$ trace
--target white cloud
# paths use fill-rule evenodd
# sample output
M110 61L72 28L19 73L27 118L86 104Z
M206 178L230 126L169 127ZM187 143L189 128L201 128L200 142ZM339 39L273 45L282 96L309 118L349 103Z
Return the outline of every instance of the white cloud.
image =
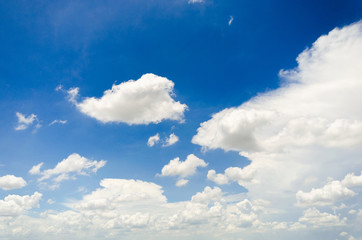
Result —
M331 214L324 212L320 212L318 209L314 208L310 208L305 211L303 216L299 218L299 222L307 224L314 228L322 227L341 226L346 225L347 218L340 219L340 217L336 215Z
M200 159L194 155L192 154L191 154L187 156L186 160L182 162L178 157L172 160L166 165L162 168L161 173L159 176L178 176L179 178L183 178L191 176L195 174L198 167L206 167L208 164L203 161L205 160ZM184 181L178 182L178 186L182 186L185 185L180 183L184 183Z
M211 119L201 124L192 142L201 146L205 149L220 149L237 151L251 161L249 168L255 171L253 180L244 184L248 191L248 195L250 199L261 198L272 201L273 206L285 209L293 206L293 200L298 190L315 188L320 186L319 181L305 181L309 179L325 179L329 177L336 179L362 168L360 157L362 153L362 112L355 110L360 108L362 85L362 69L359 64L362 60L362 21L340 29L336 28L327 35L320 37L312 46L301 53L297 58L298 66L293 70L279 72L283 82L280 88L260 94L239 106L225 109L213 115ZM210 176L214 177L214 181L225 182L220 175L214 175L211 171ZM347 197L350 193L343 192L342 186L342 195L337 195ZM289 211L285 211L285 215L294 214ZM326 200L320 201L331 203Z
M246 183L250 182L254 180L253 178L255 174L255 171L251 168L247 166L248 167L246 167L242 169L238 167L230 167L226 169L224 174L216 174L215 170L209 170L209 171L207 175L207 179L212 181L220 185L227 184L231 181L235 182L239 182L237 183L242 186Z
M55 124L59 124L63 125L67 123L67 120L56 120L52 121L49 125L50 126Z
M36 207L39 207L39 202L43 194L36 192L31 196L27 195L23 196L15 195L9 195L4 198L4 200L0 200L0 216L15 216L24 213L24 211L29 210Z
M158 132L156 135L152 136L148 139L147 145L150 147L152 147L160 141L160 138Z
M331 181L321 188L313 189L309 192L298 191L296 195L297 201L297 205L302 206L319 206L332 205L336 202L345 199L350 198L356 195L356 193L347 187L362 186L362 173L360 176L356 176L352 173L346 175L342 181Z
M180 179L176 182L176 186L179 187L181 187L187 185L187 183L190 181L186 179Z
M318 206L331 205L338 201L355 196L357 194L351 190L347 188L339 181L332 181L327 184L323 187L318 189L313 189L309 192L298 191L296 195L297 199L297 204L300 206Z
M7 190L18 189L23 187L27 185L26 181L21 177L17 177L13 175L7 175L0 177L0 188L3 190Z
M231 26L232 22L234 21L234 17L232 16L229 17L228 25Z
M173 145L179 141L178 135L177 137L173 132L169 137L165 139L165 143L161 146L166 147Z
M101 98L90 97L86 98L81 101L77 101L79 90L78 88L73 88L68 91L68 97L69 101L73 102L81 112L104 123L113 122L123 122L130 125L135 124L141 124L158 123L164 120L174 120L184 122L184 112L187 108L186 105L176 101L171 97L175 95L173 91L174 83L166 78L150 74L146 74L136 81L130 80L117 85L113 85L111 90L106 90Z
M16 115L18 119L18 123L16 127L15 126L15 130L24 130L28 128L30 126L34 124L35 124L34 128L36 128L33 130L36 130L41 127L41 126L37 117L35 114L31 114L26 117L25 115L19 112L16 112Z
M34 175L42 175L38 180L40 182L50 179L54 182L52 188L58 187L60 182L66 180L71 179L75 179L77 175L86 175L90 173L96 173L99 168L103 167L107 162L103 160L99 161L91 161L84 157L83 157L76 153L73 153L63 160L57 164L55 168L41 171L41 166L42 168L43 163L41 163L32 167L29 172Z
M206 0L189 0L188 3L191 4L198 3L202 3Z

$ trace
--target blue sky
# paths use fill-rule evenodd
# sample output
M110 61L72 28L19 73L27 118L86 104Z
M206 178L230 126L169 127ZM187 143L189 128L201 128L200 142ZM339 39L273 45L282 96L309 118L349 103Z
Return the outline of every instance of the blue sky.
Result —
M361 239L362 208L361 201L362 181L361 172L362 116L358 111L361 102L362 74L360 67L362 52L362 3L357 0L314 1L184 0L124 0L120 1L12 1L0 3L0 106L2 111L0 122L0 239L99 239L100 235L110 239L139 239L145 236L151 239L279 239ZM153 145L148 143L153 135L158 137Z

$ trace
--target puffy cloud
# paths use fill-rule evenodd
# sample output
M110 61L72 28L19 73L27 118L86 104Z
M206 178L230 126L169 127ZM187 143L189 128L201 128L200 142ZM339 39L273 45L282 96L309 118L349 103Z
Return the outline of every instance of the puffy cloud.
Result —
M27 185L26 181L21 177L17 177L13 175L7 175L0 177L0 188L4 190L8 190L17 189L21 188Z
M165 143L161 146L166 147L173 145L179 141L178 135L177 137L173 132L169 137L165 139Z
M160 141L160 138L158 132L156 135L152 136L148 139L147 145L150 147L152 147Z
M81 112L104 123L113 122L123 122L130 125L135 124L141 124L158 123L164 120L174 120L183 122L184 112L187 108L186 105L176 101L171 97L175 95L173 91L174 83L166 78L150 74L146 74L137 80L130 80L117 85L113 85L111 89L104 92L103 96L99 98L91 97L86 98L81 101L77 101L79 90L78 88L73 88L68 91L68 97L69 101L73 102Z
M322 227L341 226L346 225L347 218L340 219L340 217L335 215L324 212L320 212L318 209L314 208L310 208L305 211L303 216L299 218L299 222L307 224L314 228Z
M297 58L298 65L295 69L279 72L283 82L280 88L260 94L238 107L228 108L214 114L211 119L201 124L191 142L201 146L205 149L220 149L237 151L244 157L248 158L251 162L248 167L254 171L253 181L243 183L248 191L248 195L251 199L260 198L270 200L274 206L284 209L293 207L297 191L320 187L318 180L329 177L337 179L346 174L362 168L360 157L362 153L360 146L362 142L362 112L355 110L360 108L359 104L362 100L362 69L359 64L362 59L362 21L345 27L332 30L328 35L322 36L311 47L303 51ZM346 190L347 185L339 186L331 184L327 188L313 191L313 199L320 204L329 204L335 200L344 198L353 195L350 191ZM225 177L210 171L209 178L220 183L227 182ZM321 197L325 192L332 192L331 188L335 194L330 195L334 200L328 201L326 197ZM302 204L301 195L307 201L306 195L300 194L300 204ZM286 215L294 213L290 211L285 211ZM357 178L352 178L357 182Z
M49 125L50 126L55 124L59 124L63 125L67 123L67 120L56 120L52 121Z
M331 181L321 188L313 189L309 192L298 191L296 195L297 201L297 205L302 206L320 206L331 205L338 201L352 197L356 195L356 193L347 187L362 186L362 173L360 176L356 176L352 173L346 175L342 181Z
M356 195L356 193L346 187L338 181L332 181L327 184L323 187L318 189L313 189L309 192L298 191L296 195L297 199L297 204L300 206L318 206L331 205L340 200L347 198L352 197Z
M246 183L253 181L253 176L255 175L255 171L251 168L247 166L248 167L246 167L242 169L238 167L230 167L226 169L224 174L216 174L215 170L209 170L208 174L207 175L207 179L212 181L220 185L227 184L230 182L228 181L238 182L238 184L242 186Z
M16 115L18 119L18 123L16 127L15 126L15 130L24 130L28 128L30 126L34 124L35 124L35 130L41 127L41 126L37 117L35 114L31 114L26 117L25 115L19 112L16 112Z
M103 179L100 183L101 188L94 191L90 194L83 197L83 200L73 205L76 209L96 210L109 209L116 209L121 207L126 208L132 205L141 205L156 204L165 203L167 200L165 196L162 195L163 191L161 187L153 183L146 182L138 180L114 179Z
M99 168L103 167L107 162L103 160L99 161L91 161L84 157L83 157L76 153L73 153L63 160L57 164L55 168L41 171L41 166L42 168L43 163L41 163L32 167L29 172L34 175L42 175L38 180L40 182L50 179L52 179L54 183L52 186L52 188L58 187L60 182L66 180L71 179L75 179L77 175L86 175L90 173L96 173Z
M39 202L43 194L36 192L31 196L27 195L23 196L15 195L9 195L4 198L4 200L0 200L0 216L15 216L24 213L24 211L29 210L36 207L39 207Z
M161 173L159 176L177 176L181 178L183 178L191 176L195 174L198 167L206 167L208 164L201 159L192 154L191 154L187 156L186 160L182 162L178 157L172 160L166 165L162 168ZM180 182L179 182L178 186L182 186L186 184L180 184Z

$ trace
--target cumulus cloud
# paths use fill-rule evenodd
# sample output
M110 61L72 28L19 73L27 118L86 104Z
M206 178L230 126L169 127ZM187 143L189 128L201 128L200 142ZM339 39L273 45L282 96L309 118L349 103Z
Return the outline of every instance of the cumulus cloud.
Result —
M158 132L156 135L149 137L147 144L149 147L152 147L160 141L160 138Z
M104 123L115 122L119 123L123 122L130 125L135 124L141 124L158 123L164 120L175 120L180 122L184 122L184 112L187 108L187 106L176 101L171 97L175 96L173 89L175 84L166 78L151 74L146 74L137 80L130 80L117 85L113 85L111 89L104 92L103 96L99 98L92 97L88 97L78 102L79 88L73 88L68 91L68 98L70 102L74 103L81 112Z
M209 170L207 175L207 179L212 181L220 185L227 184L231 181L234 182L238 182L239 185L243 186L246 182L250 182L253 181L253 176L255 175L255 171L251 168L247 166L248 167L242 168L244 169L237 167L230 167L226 169L224 174L216 174L215 170Z
M347 187L362 186L362 173L360 176L356 176L352 173L346 175L342 181L331 181L321 188L314 188L309 192L298 191L296 195L297 201L297 205L302 206L318 206L333 205L335 202L352 197L356 195L356 193Z
M3 190L7 190L18 189L23 187L27 185L26 181L21 177L17 177L13 175L7 175L0 177L0 188Z
M166 137L164 144L161 146L166 147L173 145L179 141L178 135L177 137L173 132L167 139Z
M295 69L279 71L282 83L278 89L262 93L239 106L225 109L212 115L211 119L201 124L191 142L199 145L206 150L219 149L236 151L251 161L249 167L255 171L254 181L247 182L243 185L248 189L248 196L252 198L263 198L272 201L275 206L284 209L288 206L292 207L292 203L298 190L321 186L318 181L305 181L310 178L318 180L330 177L337 179L346 174L362 168L360 157L362 153L360 146L362 142L362 112L357 110L362 100L362 69L359 64L362 60L362 22L358 22L345 27L333 29L329 34L320 37L311 47L304 50L297 58L298 65ZM345 185L338 188L341 194L333 195L334 200L352 195L350 191L344 189ZM227 178L210 171L210 178L221 183L226 183ZM313 193L317 195L338 186L331 185ZM320 204L330 202L318 197Z
M88 158L83 157L76 153L73 153L63 160L56 165L55 168L41 171L41 167L43 166L43 163L39 163L39 164L32 167L29 172L34 175L42 175L38 179L39 183L40 182L51 179L55 183L51 187L53 188L58 187L60 182L65 180L72 179L76 179L76 175L87 175L90 173L96 173L99 168L103 167L107 162L103 160L99 161L93 161L86 159Z
M178 157L172 160L166 165L162 168L161 173L159 176L176 176L180 178L183 178L191 176L195 174L198 167L205 167L208 165L204 160L200 159L194 155L192 154L191 154L187 156L186 160L182 162ZM178 182L178 186L182 186L186 184L183 180L180 182ZM180 184L183 183L185 184Z
M23 196L15 195L10 195L6 196L3 200L0 200L0 216L14 216L19 215L23 213L27 210L29 210L36 207L39 207L39 202L43 194L36 192L31 196L27 195Z
M34 130L35 130L41 127L39 120L35 114L31 114L27 116L19 112L16 112L16 115L18 119L17 127L16 125L15 130L24 130L28 128L30 126L34 125Z
M305 211L303 216L299 218L299 222L306 224L312 227L313 228L323 227L340 226L346 225L347 218L340 219L340 217L326 212L320 212L318 209L314 208L310 208Z

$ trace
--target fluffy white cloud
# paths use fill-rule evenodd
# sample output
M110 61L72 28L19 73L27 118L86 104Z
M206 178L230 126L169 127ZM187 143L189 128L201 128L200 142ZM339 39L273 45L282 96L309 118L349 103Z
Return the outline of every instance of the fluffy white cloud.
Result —
M322 227L341 226L346 225L347 218L340 219L340 217L339 216L324 212L320 212L318 209L314 208L310 208L305 211L303 216L299 218L299 222L307 224L314 228Z
M169 137L165 139L165 143L161 146L166 147L173 145L179 141L178 135L177 137L173 132Z
M166 78L150 74L146 74L137 80L130 80L117 85L113 85L111 90L106 90L101 98L90 97L78 102L77 100L79 89L74 87L68 91L68 97L69 101L73 102L81 112L100 121L105 123L112 122L123 122L129 124L141 124L158 123L164 120L174 120L183 122L184 112L187 108L186 105L176 101L171 97L175 95L173 91L174 83Z
M16 112L16 115L18 119L18 123L16 127L15 126L15 130L24 130L28 128L30 126L34 124L35 124L35 130L41 127L41 126L37 117L35 114L31 114L26 117L25 115L19 112Z
M192 154L191 154L187 156L186 160L182 162L178 157L172 160L166 165L162 168L161 173L159 176L177 176L181 178L183 178L191 176L195 174L198 167L205 167L208 165L204 160L200 159L194 155ZM182 186L186 184L185 181L180 181L182 182L178 182L178 186ZM183 183L185 184L180 184Z
M242 169L238 167L230 167L226 169L224 174L216 174L215 170L209 170L208 174L207 175L207 179L212 181L220 185L227 184L231 181L236 182L240 185L244 185L244 184L254 180L253 178L255 174L255 171L251 168L247 166L248 167L246 167Z
M356 195L356 193L346 187L339 181L332 181L327 184L323 187L318 189L313 189L309 192L298 191L296 195L297 199L297 204L300 206L318 206L331 205L340 200L347 198L352 197Z
M150 147L152 147L160 141L160 138L158 132L156 135L152 136L148 139L147 145Z
M294 69L287 71L281 70L280 75L283 81L281 87L275 90L260 94L239 106L225 109L213 115L211 119L201 124L192 142L201 146L205 149L220 149L238 151L244 157L252 161L248 167L255 172L252 180L243 184L248 190L248 195L251 199L260 198L272 201L273 206L283 209L292 208L295 200L295 195L298 190L305 191L320 186L318 180L330 178L337 179L362 168L360 157L362 153L360 146L362 142L362 112L357 110L362 100L362 69L359 64L362 60L362 21L340 29L336 28L327 35L320 37L312 46L301 53L297 58L298 66ZM334 200L352 196L342 185L339 189L341 194L333 195ZM227 182L225 177L210 171L209 178L220 183ZM312 195L318 195L319 203L332 203L321 196L321 192L330 191L326 188L319 191L314 191ZM285 213L292 214L291 210Z
M4 198L4 200L0 200L0 216L15 216L24 213L24 211L29 210L36 207L39 207L39 202L43 194L36 192L31 196L27 195L23 196L15 195L9 195Z
M55 168L41 171L41 166L42 168L43 163L41 163L32 167L29 172L34 175L40 175L42 176L38 179L39 183L48 179L52 179L54 183L52 186L52 188L58 187L61 181L71 179L75 179L77 175L86 175L90 173L94 173L98 171L99 168L103 167L107 162L103 160L99 161L91 161L84 157L83 157L76 153L73 153L63 160L57 164Z
M362 173L360 176L356 176L352 173L346 175L342 181L331 181L321 188L313 189L309 192L298 191L296 195L297 201L297 205L302 206L318 206L331 205L338 201L352 197L357 194L348 187L362 186Z
M0 177L0 188L4 190L8 190L17 189L21 188L27 185L26 181L21 177L17 177L13 175L7 175Z

